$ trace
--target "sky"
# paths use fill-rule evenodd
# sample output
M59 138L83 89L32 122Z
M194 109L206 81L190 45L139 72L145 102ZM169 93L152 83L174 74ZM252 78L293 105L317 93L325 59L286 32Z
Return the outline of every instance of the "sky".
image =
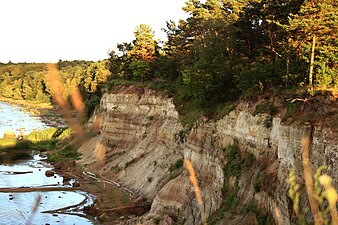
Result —
M108 52L116 48L117 43L130 42L134 39L134 30L138 25L143 23L149 25L155 33L155 37L165 40L165 34L160 30L166 26L166 21L183 19L187 16L181 8L185 5L185 0L0 0L0 19L1 23L0 34L0 62L56 62L59 60L89 60L96 61L108 58Z

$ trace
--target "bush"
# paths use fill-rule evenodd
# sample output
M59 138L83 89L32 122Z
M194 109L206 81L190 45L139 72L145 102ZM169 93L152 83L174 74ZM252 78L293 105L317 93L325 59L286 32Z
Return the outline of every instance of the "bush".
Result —
M231 145L228 146L225 151L225 156L227 161L226 165L224 169L225 177L227 178L231 178L229 177L234 176L238 177L241 173L242 169L242 164L240 156L240 152L238 146L238 145L235 140L235 143Z
M100 103L100 97L96 95L92 95L87 103L87 106L86 106L88 110L87 111L87 117L89 118L94 112L96 108Z
M172 163L169 168L169 171L172 172L176 170L177 169L181 168L183 165L183 160L181 159L179 159L174 162L176 163Z
M75 160L79 159L79 155L75 149L71 146L67 146L63 148L54 152L49 154L48 156L48 160L52 162L65 161Z

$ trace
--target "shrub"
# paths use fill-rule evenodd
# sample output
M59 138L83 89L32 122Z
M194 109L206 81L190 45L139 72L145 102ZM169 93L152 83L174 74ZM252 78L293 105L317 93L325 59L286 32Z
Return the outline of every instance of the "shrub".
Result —
M172 163L169 168L169 171L172 172L177 169L181 168L183 165L183 160L181 159L179 159L174 162L176 163Z

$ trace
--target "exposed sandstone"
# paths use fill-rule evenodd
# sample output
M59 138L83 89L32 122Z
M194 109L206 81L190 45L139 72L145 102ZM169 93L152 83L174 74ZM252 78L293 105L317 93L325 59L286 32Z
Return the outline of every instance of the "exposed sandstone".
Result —
M239 189L237 196L240 200L239 207L245 208L253 202L258 206L259 210L273 214L276 205L281 212L284 224L290 224L289 207L290 203L287 196L287 185L285 180L292 169L295 168L301 171L301 140L304 134L311 128L307 125L284 125L279 117L273 117L271 127L267 128L264 123L269 115L259 114L255 116L248 110L238 108L220 120L212 122L200 121L192 130L186 130L181 126L178 113L171 99L157 94L153 91L145 88L121 87L112 93L106 94L102 97L99 109L91 120L92 126L97 130L98 136L90 140L78 150L82 155L82 159L77 162L92 173L103 174L107 177L118 181L152 202L152 206L150 212L142 218L145 224L151 224L155 221L163 219L163 224L170 223L178 218L185 218L186 225L201 222L199 207L195 199L188 172L181 169L174 171L169 170L171 164L180 159L191 161L197 174L206 213L207 217L211 217L222 206L222 189L224 181L223 167L228 163L224 156L223 149L233 142L234 138L238 140L241 147L243 157L250 153L254 154L254 163L249 165L240 177L230 182L238 182ZM334 181L338 180L337 170L338 146L337 134L329 128L314 127L313 138L312 164L314 169L322 165L328 165L328 172L332 177ZM238 214L232 215L227 212L223 221L231 220L236 224L247 224L246 221L253 221L251 215L242 215L237 209ZM264 183L268 187L258 192L254 191L254 182L260 172L264 173Z

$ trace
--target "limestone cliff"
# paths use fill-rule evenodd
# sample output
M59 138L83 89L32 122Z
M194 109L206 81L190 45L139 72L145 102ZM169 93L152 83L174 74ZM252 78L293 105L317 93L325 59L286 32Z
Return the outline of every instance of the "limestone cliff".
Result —
M274 215L274 211L277 207L285 224L291 224L290 217L290 201L287 196L288 187L285 180L290 172L294 167L301 171L301 147L300 143L303 136L311 127L313 134L313 145L312 160L314 169L321 165L327 165L329 173L334 181L338 180L337 168L338 150L337 133L328 128L304 125L284 125L279 117L271 118L271 123L268 127L265 122L269 119L269 115L261 114L253 115L249 108L239 107L223 118L217 121L203 121L198 123L191 129L184 128L180 123L179 116L171 99L146 88L120 86L111 93L104 94L101 100L100 106L91 120L93 127L98 131L98 136L89 141L78 150L83 154L79 163L92 172L99 173L117 181L153 202L150 212L141 218L143 224L172 224L176 222L188 224L199 224L201 220L199 207L195 199L193 189L188 178L189 174L181 166L182 161L189 159L194 166L204 202L204 207L208 218L219 217L214 223L222 224L226 221L232 221L232 224L253 224L257 223L250 210L254 204L260 213ZM237 139L244 168L239 177L225 177L224 169L229 163L223 151L235 141ZM237 191L233 192L238 202L231 210L226 209L221 218L217 213L224 204L224 189L232 190L236 185ZM251 155L250 162L244 159ZM257 180L262 187L257 188Z

